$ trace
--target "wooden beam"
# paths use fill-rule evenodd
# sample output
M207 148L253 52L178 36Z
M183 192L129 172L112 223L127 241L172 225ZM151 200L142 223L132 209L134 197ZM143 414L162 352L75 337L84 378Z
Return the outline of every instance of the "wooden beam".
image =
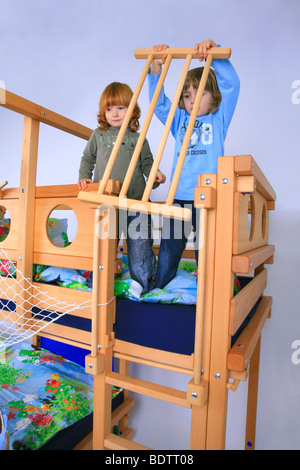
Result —
M256 312L245 329L242 332L228 354L227 364L229 369L234 371L243 372L252 356L254 350L263 328L266 320L270 312L272 303L272 297L263 297L258 307Z
M21 114L30 118L51 126L86 140L88 140L92 134L92 130L52 111L35 103L21 97L6 90L6 103L0 103L0 105L8 109Z
M276 201L276 194L273 188L251 155L239 155L235 157L235 170L236 174L241 175L251 175L255 176L256 182L256 190L260 192L268 201Z

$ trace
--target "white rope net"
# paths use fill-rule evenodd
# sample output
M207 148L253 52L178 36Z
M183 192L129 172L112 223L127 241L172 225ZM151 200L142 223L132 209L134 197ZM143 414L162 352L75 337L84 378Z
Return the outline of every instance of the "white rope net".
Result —
M66 314L70 314L76 310L86 307L91 307L91 299L81 304L69 304L45 293L40 287L32 283L31 279L25 278L20 270L18 270L14 262L10 260L7 254L0 245L0 260L4 259L9 265L14 267L13 274L0 277L0 350L4 349L22 341L30 339L31 337L46 328L49 324L54 322Z

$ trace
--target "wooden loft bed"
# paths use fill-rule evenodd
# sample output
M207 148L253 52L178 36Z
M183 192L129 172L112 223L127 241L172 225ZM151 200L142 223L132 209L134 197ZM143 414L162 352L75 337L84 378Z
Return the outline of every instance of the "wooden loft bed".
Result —
M100 239L94 235L94 228L104 215L92 209L101 205L109 226L115 223L115 208L131 207L138 203L139 210L158 215L189 219L189 211L172 206L180 171L196 117L192 115L178 168L165 203L148 203L155 172L160 163L172 118L168 119L147 185L142 202L125 198L137 157L155 108L155 103L172 58L186 58L171 112L175 111L187 70L194 55L192 49L168 49L166 65L151 105L126 177L121 188L108 188L110 172L134 105L138 97L153 57L153 50L136 50L136 58L146 58L146 63L112 153L105 175L99 185L90 185L89 190L78 193L76 185L36 187L36 175L39 123L42 122L87 140L91 134L91 130L8 92L3 106L24 115L24 129L20 188L2 188L2 205L9 210L11 218L11 228L8 238L0 244L26 278L31 278L34 263L93 270L93 293L71 290L49 285L41 287L40 301L47 292L63 301L73 302L75 297L79 306L90 300L92 307L80 308L72 312L73 317L91 320L92 328L88 331L75 327L52 323L37 332L40 337L48 337L62 343L79 346L87 351L86 371L94 376L94 418L93 433L83 441L80 447L98 449L140 449L145 447L111 433L111 385L123 387L129 401L130 390L191 409L190 449L221 449L225 447L228 390L236 390L240 380L248 380L248 404L245 449L254 449L260 342L262 329L271 310L272 299L263 295L267 282L267 273L265 265L273 262L274 246L268 243L269 211L274 209L275 192L251 155L219 157L217 175L199 175L199 185L195 190L195 202L201 213L202 244L199 250L199 264L197 304L194 313L194 343L190 352L176 352L176 344L171 351L149 344L140 344L138 332L136 340L125 338L116 330L129 301L116 300L114 296L114 277L118 264L116 260L116 241L110 238ZM52 245L46 233L46 220L51 209L60 205L68 205L76 214L78 221L78 232L75 241L63 250ZM184 392L129 377L129 362L136 362L192 376ZM207 73L213 56L230 57L230 48L212 49L205 66ZM234 273L251 281L233 297ZM231 346L231 339L248 318L248 313L254 308L255 312L235 343ZM130 406L120 414L122 431L127 427ZM112 370L112 357L119 358L120 367L118 372ZM200 102L205 83L201 81L197 98ZM151 315L156 308L157 316L164 305L153 305ZM28 301L28 291L24 290L22 302ZM11 288L16 289L14 280L10 279ZM138 304L140 310L147 307L142 304ZM0 315L5 318L5 312L3 308ZM130 329L134 326L126 319Z

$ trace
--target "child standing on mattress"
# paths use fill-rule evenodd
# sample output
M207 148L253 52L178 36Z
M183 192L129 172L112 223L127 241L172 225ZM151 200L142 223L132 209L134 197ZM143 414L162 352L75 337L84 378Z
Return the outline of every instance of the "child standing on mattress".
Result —
M194 190L198 183L198 174L217 174L217 159L224 154L224 142L228 127L234 112L239 92L239 79L229 60L225 59L214 59L208 77L199 108L191 139L181 174L174 200L174 204L192 209L192 220L190 225L173 219L164 219L156 276L156 287L162 288L174 277L189 235L193 225L197 241L197 212L194 206ZM190 70L187 74L182 93L171 128L171 132L175 139L175 151L171 176L171 180L174 173L202 74L203 66ZM165 58L163 59L153 59L148 77L149 87L149 98L152 99ZM163 87L155 109L156 115L165 125L172 102L166 97ZM195 51L200 55L200 62L205 59L211 47L218 47L213 40L205 40L195 45ZM170 47L165 45L154 46L154 51L160 51ZM198 253L195 249L196 261L198 260Z
M103 92L99 103L98 126L93 132L86 146L80 163L78 187L83 190L92 182L92 174L94 182L98 182L102 178L112 150L133 94L131 88L127 85L116 81L107 86ZM127 243L129 268L131 276L137 283L137 297L151 290L155 264L155 256L152 249L151 222L151 217L146 214L136 214L127 216ZM135 148L139 135L137 131L139 127L139 119L141 114L140 107L136 104L122 143L111 173L110 178L118 181L123 182ZM127 194L128 198L141 200L145 187L145 177L149 176L153 161L153 157L148 143L145 139ZM164 183L167 178L158 170L153 188L157 187L160 183ZM139 218L139 224L134 220Z

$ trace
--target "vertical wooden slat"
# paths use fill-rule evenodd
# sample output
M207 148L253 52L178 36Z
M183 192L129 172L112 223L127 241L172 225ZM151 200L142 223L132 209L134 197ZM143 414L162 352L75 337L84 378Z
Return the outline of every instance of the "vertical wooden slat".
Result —
M261 337L260 337L253 352L250 363L250 368L248 384L248 392L247 415L246 427L245 442L245 450L255 450L256 421L257 407L258 388L259 374L260 350L261 341Z

